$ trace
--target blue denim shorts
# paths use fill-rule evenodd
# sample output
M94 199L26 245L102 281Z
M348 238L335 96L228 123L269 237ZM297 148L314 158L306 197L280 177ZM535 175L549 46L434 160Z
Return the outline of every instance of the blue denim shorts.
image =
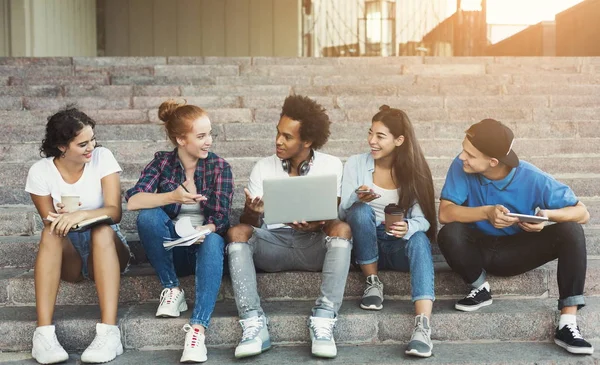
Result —
M72 232L68 233L68 237L73 245L80 256L82 261L82 270L81 270L83 277L87 279L89 278L88 265L88 259L90 254L91 248L91 230L87 230L82 232ZM115 224L110 226L115 232L119 238L128 249L131 257L131 252L125 237L120 230L119 225ZM129 266L129 261L125 268L122 273L124 273L128 270Z

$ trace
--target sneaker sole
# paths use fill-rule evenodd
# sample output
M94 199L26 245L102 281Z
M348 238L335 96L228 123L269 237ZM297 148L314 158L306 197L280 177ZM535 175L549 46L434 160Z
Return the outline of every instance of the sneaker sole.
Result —
M179 311L175 314L176 313L161 312L157 311L155 315L156 317L167 318L175 318L180 317L181 313L187 311L188 309L187 303L182 303L182 304L179 309Z
M207 356L203 356L205 357L197 358L189 357L183 358L183 356L180 360L180 363L202 363L207 361Z
M430 357L432 354L432 352L430 351L426 353L422 353L417 351L418 350L407 350L406 349L405 354L412 356L414 356L424 358Z
M107 360L99 360L87 358L85 358L82 353L81 361L84 363L97 363L95 364L102 363L106 363L112 361L125 352L121 343L117 348L115 353L115 357L112 358Z
M235 352L234 357L239 359L249 357L260 355L262 353L270 349L271 348L271 344L270 340L268 341L263 343L261 350L262 351L250 353L244 353L240 354L236 353Z
M483 307L491 305L493 302L492 298L489 300L481 303L477 305L469 306L462 305L457 303L456 305L455 303L455 309L460 311L471 312L479 309Z
M569 353L578 354L584 354L589 355L593 354L594 350L594 348L592 347L588 347L584 348L578 347L569 346L568 344L562 341L555 338L554 341L557 345L563 348L569 352Z
M313 356L323 358L335 358L337 355L337 350L336 353L328 353L316 351L311 351Z
M34 352L32 352L32 358L36 360L39 364L45 364L43 365L49 364L53 364L65 362L68 360L69 360L69 357L68 354L66 358L58 358L53 360L45 361L41 361L37 359L38 354L37 354Z
M383 304L378 305L380 306L373 305L375 304L370 305L366 305L362 303L360 303L360 308L367 310L381 310L383 308Z

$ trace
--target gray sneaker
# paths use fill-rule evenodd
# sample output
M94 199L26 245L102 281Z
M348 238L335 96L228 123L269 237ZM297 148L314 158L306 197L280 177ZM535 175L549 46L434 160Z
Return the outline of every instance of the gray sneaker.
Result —
M383 307L383 285L380 281L377 275L369 275L366 280L366 288L362 297L360 305L361 309L372 310L381 310Z
M242 338L235 350L235 358L242 358L257 355L269 349L271 346L270 338L267 325L268 325L268 320L264 315L258 316L258 312L253 312L251 317L239 321L243 331Z
M431 328L429 323L429 319L423 314L415 317L415 325L411 339L409 343L405 352L408 355L420 357L430 357L432 354L432 350L433 346L430 338L431 332Z

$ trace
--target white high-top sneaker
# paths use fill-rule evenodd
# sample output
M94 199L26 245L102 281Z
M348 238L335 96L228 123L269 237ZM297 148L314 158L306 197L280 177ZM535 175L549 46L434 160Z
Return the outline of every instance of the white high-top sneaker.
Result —
M317 309L315 316L311 316L309 319L309 329L310 337L312 342L311 351L313 356L328 358L334 358L337 354L337 349L334 338L333 332L337 319L322 317L317 316L323 313L321 309Z
M33 336L32 356L39 364L52 364L66 361L70 357L59 342L55 333L55 325L39 326L36 329Z
M187 311L188 308L185 300L184 291L181 289L166 288L161 292L160 299L160 303L156 313L156 317L179 317L181 312Z
M235 350L235 358L242 358L257 355L269 349L271 346L270 336L268 330L268 319L263 315L258 316L258 312L252 310L249 317L239 321L243 331L242 338Z
M207 361L207 349L205 345L205 335L200 333L199 331L188 324L185 324L183 329L186 333L183 353L181 357L180 362L203 362Z
M120 331L118 327L119 326L100 323L96 323L96 336L92 342L81 355L81 361L87 363L104 363L112 360L123 353L123 347L121 341Z

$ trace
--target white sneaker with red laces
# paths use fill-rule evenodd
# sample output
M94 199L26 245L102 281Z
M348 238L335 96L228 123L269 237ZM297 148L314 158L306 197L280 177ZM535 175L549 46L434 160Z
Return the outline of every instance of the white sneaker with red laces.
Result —
M161 292L160 299L160 303L156 313L156 317L179 317L181 312L187 311L188 308L185 300L184 291L181 289L170 288L166 288Z
M189 362L203 362L207 361L207 349L205 345L205 335L201 333L199 329L195 328L188 324L184 324L183 330L186 332L184 348L182 356L180 362L184 363Z

